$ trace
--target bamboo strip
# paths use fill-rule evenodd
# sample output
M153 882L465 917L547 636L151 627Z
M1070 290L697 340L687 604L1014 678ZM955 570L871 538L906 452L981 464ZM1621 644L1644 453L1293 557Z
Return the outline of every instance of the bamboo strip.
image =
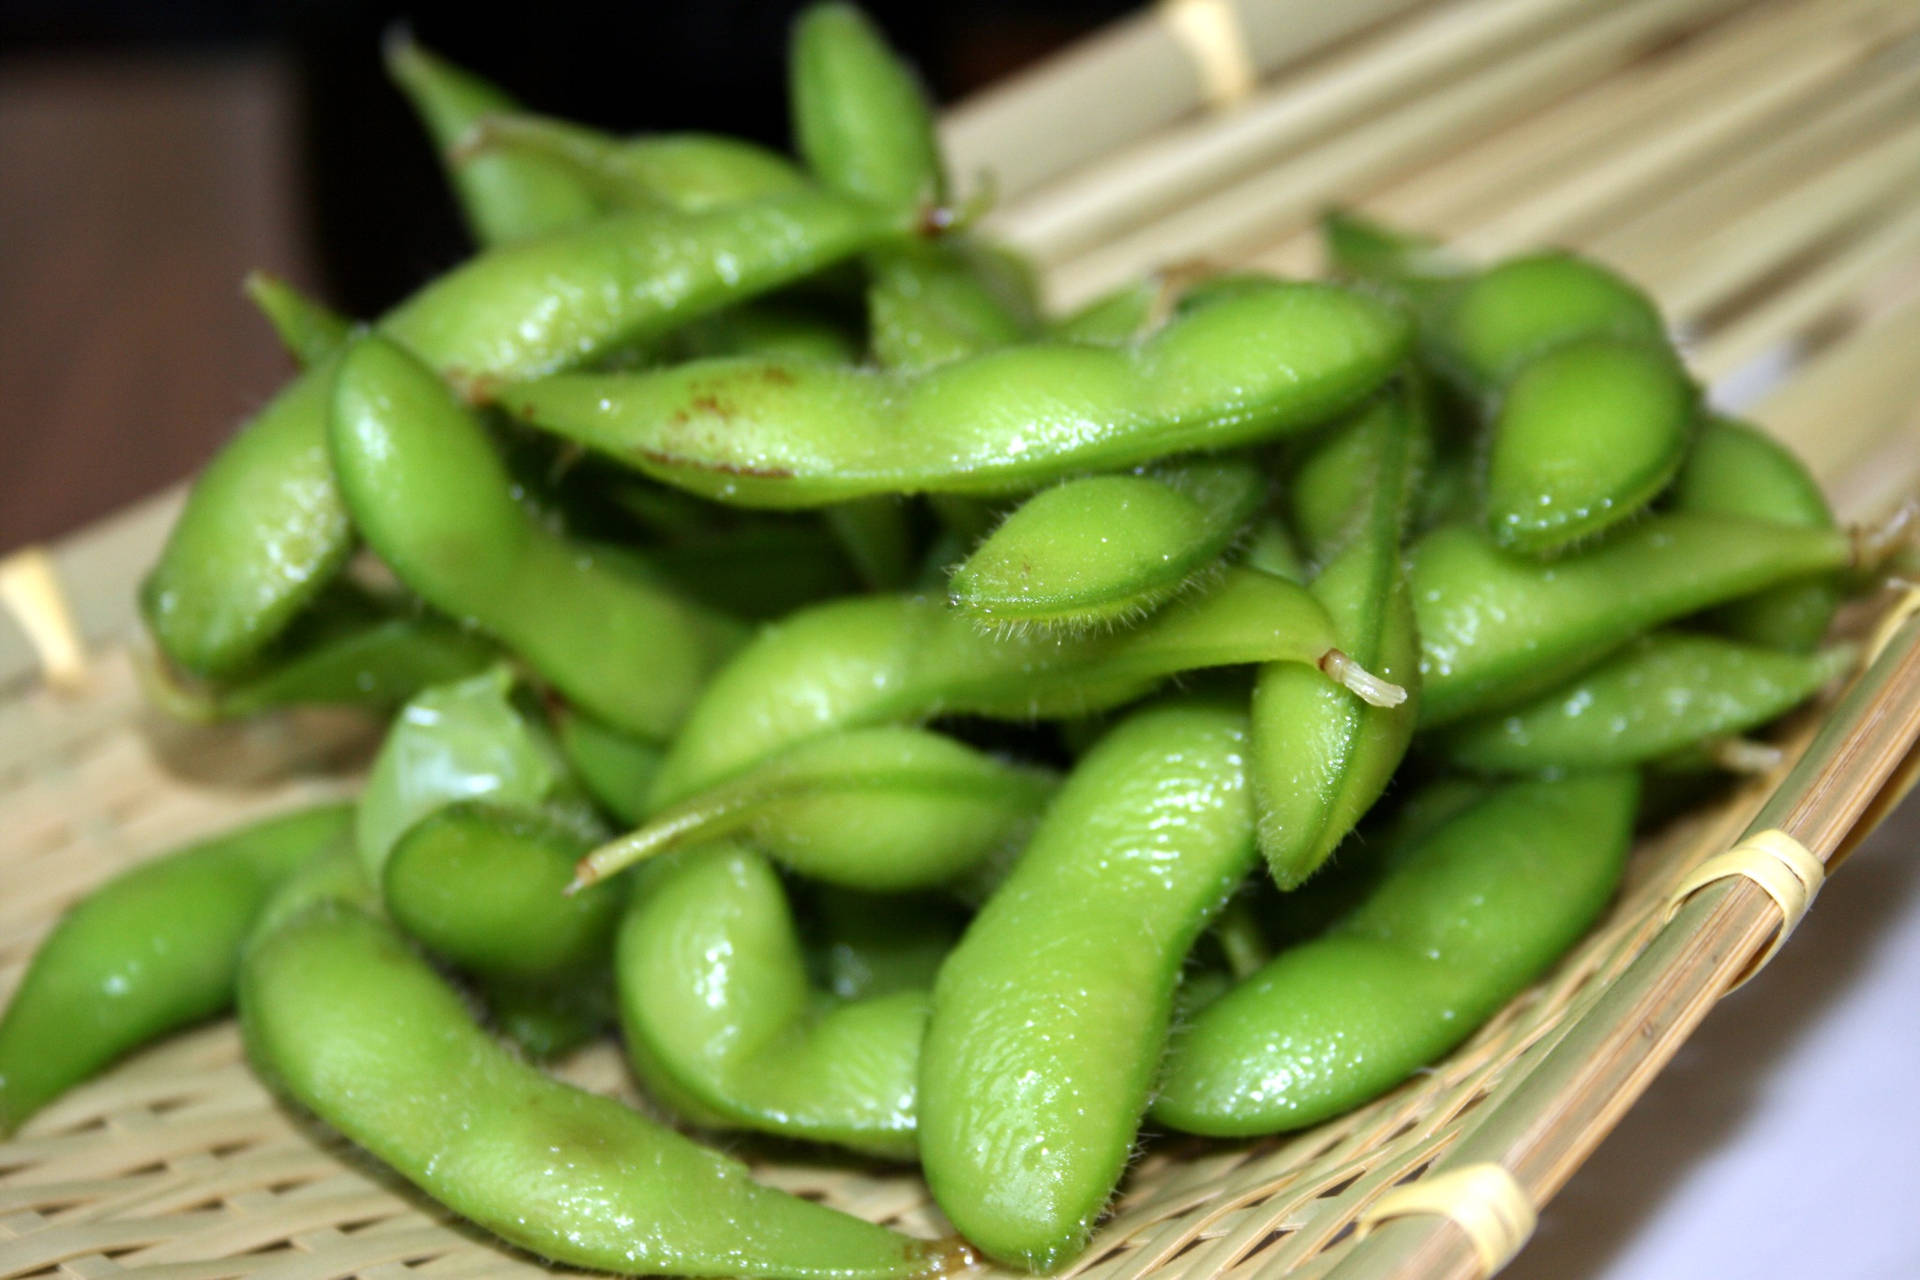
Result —
M1873 455L1872 442L1892 427L1906 423L1920 397L1920 363L1912 358L1920 348L1920 304L1911 304L1811 361L1761 407L1756 417L1771 431L1792 444L1835 501L1836 510L1844 516L1867 514L1851 502L1850 462Z
M1717 97L1750 94L1797 70L1809 51L1826 58L1855 44L1835 22L1887 7L1870 0L1864 4L1841 3L1825 7L1767 5L1739 12L1682 46L1659 52L1485 138L1460 154L1432 158L1417 174L1378 196L1378 207L1391 219L1444 234L1471 227L1485 235L1485 224L1515 203L1546 199L1595 168L1596 156L1631 154L1640 146L1661 142L1672 129L1690 127L1697 116L1718 106ZM1496 247L1533 242L1527 239L1488 238Z
M1580 0L1476 0L1472 3L1431 7L1386 28L1379 38L1340 51L1279 81L1276 87L1223 118L1194 121L1153 134L1133 146L1116 151L996 213L987 225L1045 262L1064 258L1233 180L1386 104L1405 101L1434 83L1472 73L1519 42L1579 19L1589 8Z
M1376 181L1415 157L1442 149L1478 130L1551 100L1575 86L1596 79L1659 40L1671 37L1716 11L1718 0L1640 0L1606 11L1573 32L1531 46L1475 78L1440 88L1416 103L1348 129L1337 145L1303 154L1083 256L1057 266L1050 274L1049 293L1057 304L1070 306L1154 265L1204 254L1227 258L1245 253L1370 181Z
M1920 266L1920 208L1899 209L1887 222L1867 228L1859 238L1839 248L1832 257L1759 305L1748 308L1711 333L1694 352L1690 362L1711 381L1724 377L1843 309L1864 290L1892 273L1911 273Z
M1018 195L1197 110L1206 100L1203 78L1157 8L1149 8L957 105L942 118L941 139L954 174L964 180L981 171L992 171L996 188L1004 198ZM1239 0L1234 5L1255 71L1266 73L1414 7L1420 0L1346 0L1336 5L1307 1ZM1056 127L1063 119L1075 122L1072 130Z

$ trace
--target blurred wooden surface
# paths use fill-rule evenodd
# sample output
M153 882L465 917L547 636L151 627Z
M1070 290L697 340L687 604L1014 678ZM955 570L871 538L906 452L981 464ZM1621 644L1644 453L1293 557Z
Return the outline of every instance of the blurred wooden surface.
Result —
M186 475L287 375L288 363L238 290L244 272L261 265L303 281L309 275L299 233L289 97L277 62L266 56L0 59L0 426L0 551L70 531Z

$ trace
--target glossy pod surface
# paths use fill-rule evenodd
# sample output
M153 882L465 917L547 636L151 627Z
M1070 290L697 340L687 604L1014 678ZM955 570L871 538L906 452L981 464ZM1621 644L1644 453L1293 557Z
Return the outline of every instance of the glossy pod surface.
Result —
M1132 348L1037 342L1003 349L910 375L757 360L702 361L652 373L560 376L513 389L503 400L516 414L693 493L742 506L799 507L876 494L933 491L993 494L1033 487L1077 470L1130 466L1176 452L1228 447L1303 429L1352 405L1380 385L1405 352L1409 327L1397 309L1358 294L1318 284L1277 284L1197 310Z
M926 1019L927 992L909 989L844 1002L810 993L805 960L784 885L766 858L734 843L720 842L695 847L645 870L620 932L617 961L622 1023L637 1068L666 1098L692 1101L691 1116L705 1123L742 1127L898 1158L913 1156L919 1050Z
M678 724L699 688L738 636L736 625L660 587L597 562L590 552L555 535L514 499L511 481L481 424L430 370L393 343L369 336L347 353L338 376L329 440L341 491L363 535L408 586L439 609L499 637L568 698L609 723L640 736L664 737Z
M225 1010L231 1003L242 944L276 885L330 843L345 844L352 812L346 805L330 805L273 818L134 867L92 892L67 913L37 950L0 1023L0 1133L8 1133L58 1094L148 1041Z
M249 1053L288 1095L454 1211L536 1255L579 1266L630 1274L792 1277L825 1280L892 1280L940 1271L952 1246L912 1239L753 1182L745 1166L648 1120L616 1101L557 1083L504 1050L472 1022L464 1002L389 927L351 907L322 902L293 916L253 946L244 968L240 1005Z
M1370 1099L1445 1052L1554 960L1589 926L1613 893L1629 847L1639 782L1631 772L1507 784L1452 817L1394 861L1351 912L1318 938L1290 949L1195 1016L1170 1049L1154 1106L1154 1118L1182 1131L1223 1136L1247 1136L1305 1127Z
M1608 337L1655 345L1665 343L1665 327L1656 307L1642 292L1607 268L1567 252L1551 251L1511 258L1476 276L1453 292L1435 332L1436 360L1469 387L1482 394L1493 394L1504 388L1530 359L1575 338Z
M965 1237L998 1260L1044 1272L1078 1253L1126 1165L1165 1041L1179 972L1188 950L1255 861L1252 801L1244 778L1245 712L1223 704L1197 701L1162 704L1133 714L1086 755L1048 812L1024 856L972 923L938 977L922 1058L920 1140L923 1167L936 1199Z

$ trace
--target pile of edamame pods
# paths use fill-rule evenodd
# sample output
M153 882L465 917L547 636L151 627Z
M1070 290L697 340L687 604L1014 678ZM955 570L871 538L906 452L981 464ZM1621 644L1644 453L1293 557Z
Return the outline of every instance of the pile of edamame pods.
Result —
M358 801L286 815L140 866L80 903L45 942L0 1025L0 1128L152 1037L237 1005L249 1055L271 1085L457 1212L539 1256L616 1272L881 1279L993 1260L1046 1272L1083 1249L1146 1126L1205 1135L1260 1135L1313 1124L1383 1092L1457 1043L1574 942L1610 899L1647 790L1693 792L1756 751L1747 735L1833 682L1852 656L1824 639L1837 605L1873 568L1796 459L1757 429L1708 412L1648 299L1605 267L1562 251L1469 265L1435 242L1338 213L1325 221L1334 282L1167 271L1057 318L1038 306L1029 272L948 189L926 96L860 13L831 3L802 16L791 59L797 161L738 140L691 134L620 138L524 111L487 83L399 40L388 60L442 150L481 252L370 324L354 324L264 276L250 288L304 370L207 465L143 590L155 693L179 715L218 720L309 702L397 709ZM752 1181L744 1164L617 1102L557 1083L535 1065L617 1025L645 1093L695 1131L748 1131L919 1164L960 1240L917 1241Z

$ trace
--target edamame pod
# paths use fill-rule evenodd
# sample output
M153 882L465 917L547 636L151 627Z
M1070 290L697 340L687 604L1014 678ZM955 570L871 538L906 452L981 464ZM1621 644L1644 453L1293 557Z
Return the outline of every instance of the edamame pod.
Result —
M936 887L955 880L1000 851L1020 844L1057 782L1049 771L1005 763L927 729L888 726L831 733L800 742L739 776L655 813L645 826L595 850L579 866L576 884L592 883L636 861L695 844L736 835L806 877L871 892Z
M289 283L265 271L254 270L243 281L243 291L268 320L282 344L301 367L313 364L344 344L354 330L352 322L296 289Z
M495 110L477 118L451 144L450 159L458 175L505 157L515 157L566 173L608 209L641 209L664 206L691 213L803 189L808 184L804 175L790 160L752 142L716 134L674 133L618 138L566 121L524 112Z
M1487 521L1492 536L1499 545L1539 555L1555 553L1639 513L1673 479L1686 455L1695 415L1695 389L1665 346L1601 337L1568 341L1531 359L1513 375L1493 419L1486 488Z
M1249 1136L1305 1127L1364 1103L1454 1046L1565 951L1590 925L1614 892L1629 848L1639 785L1631 771L1507 784L1455 816L1392 860L1361 904L1316 939L1282 952L1263 969L1199 1013L1174 1036L1151 1113L1157 1121L1188 1132L1220 1136Z
M1387 395L1321 448L1360 465L1345 477L1360 490L1334 538L1314 548L1323 567L1307 587L1332 618L1342 655L1408 690L1408 698L1395 706L1377 706L1295 664L1270 664L1259 671L1252 698L1250 764L1261 850L1276 885L1292 890L1318 869L1384 790L1411 741L1419 700L1419 648L1410 596L1401 567L1400 546L1416 475L1416 437L1423 431L1413 389L1400 387ZM1310 476L1323 468L1311 457L1302 470Z
M991 495L1019 491L1080 470L1126 467L1184 451L1224 448L1301 430L1356 404L1380 385L1406 352L1409 325L1397 308L1349 290L1316 284L1278 283L1195 310L1131 348L1039 343L1000 349L910 375L757 360L703 361L647 373L561 376L515 388L503 398L516 414L693 493L742 506L803 507L880 493L955 492Z
M1702 425L1672 492L1673 507L1680 511L1744 516L1818 528L1834 528L1835 518L1817 482L1789 448L1747 423L1711 416ZM1711 616L1715 625L1733 637L1753 644L1802 652L1812 651L1825 633L1846 592L1840 574L1830 572L1783 584L1721 606Z
M576 823L558 820L533 808L486 800L457 802L432 811L404 831L393 845L382 874L382 896L394 921L412 937L466 971L491 979L550 987L563 982L576 986L591 982L609 957L622 896L612 884L566 894L574 863L592 847L593 838Z
M1162 274L1155 272L1121 285L1051 323L1046 331L1055 339L1077 343L1118 345L1136 340L1144 334L1162 309L1169 286Z
M1104 737L1071 774L1019 863L975 918L936 980L920 1073L920 1149L927 1180L939 1206L966 1238L994 1259L1035 1270L1050 1270L1078 1254L1126 1165L1165 1043L1179 972L1189 949L1254 862L1253 809L1244 773L1247 728L1244 712L1223 702L1194 700L1138 711Z
M700 1119L902 1159L913 1155L917 1067L928 1002L924 988L823 1005L809 991L804 957L782 883L766 858L739 845L721 841L688 850L645 871L620 930L616 962L623 1029L641 1077L668 1097L691 1097Z
M0 1134L8 1134L52 1099L148 1041L221 1012L231 1003L242 944L276 885L332 842L346 843L352 810L346 805L325 805L269 819L132 867L93 891L70 909L36 950L0 1024Z
M492 113L516 111L517 103L496 86L441 59L402 34L386 41L385 64L390 78L409 99L435 146L475 241L485 246L528 238L581 223L600 212L602 202L568 169L536 154L491 154L467 163L452 163L449 152L475 122Z
M407 586L431 604L498 637L571 701L618 728L661 739L674 730L705 679L736 640L738 626L658 586L618 572L550 531L514 500L512 485L482 425L431 371L391 341L369 335L347 352L338 374L329 439L341 494L365 538Z
M828 187L901 212L944 205L948 193L931 104L912 72L893 52L869 18L851 4L816 3L804 11L794 26L789 47L789 83L796 148L811 172Z
M502 666L465 680L427 689L410 701L396 717L369 771L355 817L355 840L369 884L383 885L387 861L399 841L417 822L440 808L463 801L484 799L503 807L548 811L588 838L598 833L596 819L576 788L557 749L539 726L513 706L513 675Z
M949 602L976 621L999 630L1032 627L1070 632L1140 620L1221 563L1221 558L1265 497L1266 482L1256 465L1244 460L1204 458L1172 463L1141 474L1103 475L1070 480L1036 494L1016 509L955 570L949 582Z
M1496 396L1532 357L1576 338L1610 337L1657 346L1665 344L1665 328L1657 308L1639 289L1602 265L1563 251L1548 251L1507 259L1457 287L1434 329L1434 355L1441 368L1480 396Z
M625 734L573 708L559 708L553 718L557 745L584 789L603 810L629 825L638 824L646 814L645 802L666 750L659 743Z
M1031 338L1037 321L1025 299L1006 288L995 288L995 279L985 271L980 250L963 239L949 239L922 245L892 246L869 255L868 322L875 357L885 369L921 370Z
M1378 286L1402 297L1428 315L1467 272L1467 267L1434 237L1397 229L1347 209L1333 209L1321 216L1320 229L1330 270L1337 276Z
M1739 735L1777 718L1841 675L1853 663L1854 651L1847 645L1807 655L1767 649L1704 635L1665 631L1640 638L1574 680L1524 704L1456 723L1429 738L1426 748L1455 766L1489 772L1602 769L1649 763L1704 742Z
M1599 544L1548 563L1502 551L1482 533L1464 525L1439 526L1409 550L1408 569L1422 651L1422 726L1433 726L1524 701L1578 673L1641 632L1684 615L1799 577L1846 568L1853 553L1845 533L1734 517L1674 513L1652 516L1615 531Z
M1302 587L1256 571L1229 570L1215 590L1171 604L1135 629L1108 635L989 637L943 603L911 596L853 598L815 607L764 629L711 683L672 746L655 785L654 804L660 807L686 798L798 741L834 730L940 714L967 713L1013 719L1077 716L1139 698L1167 675L1209 667L1289 660L1322 666L1335 638L1325 611ZM1350 666L1328 675L1387 701L1405 694Z
M867 207L826 193L801 192L699 214L632 212L481 255L421 290L380 322L379 329L476 396L495 384L579 363L803 276L851 255L890 233L885 220ZM218 453L199 478L142 592L143 612L159 646L180 666L203 676L229 675L243 667L333 578L351 551L353 532L329 462L327 436L335 363L329 358L300 376Z
M916 1240L753 1182L745 1166L650 1121L618 1102L555 1082L496 1045L469 1017L465 1004L391 928L350 907L325 902L297 914L250 948L241 980L241 1013L249 1054L286 1094L450 1209L541 1258L621 1274L726 1275L831 1280L902 1280L965 1265L966 1251L954 1243Z

